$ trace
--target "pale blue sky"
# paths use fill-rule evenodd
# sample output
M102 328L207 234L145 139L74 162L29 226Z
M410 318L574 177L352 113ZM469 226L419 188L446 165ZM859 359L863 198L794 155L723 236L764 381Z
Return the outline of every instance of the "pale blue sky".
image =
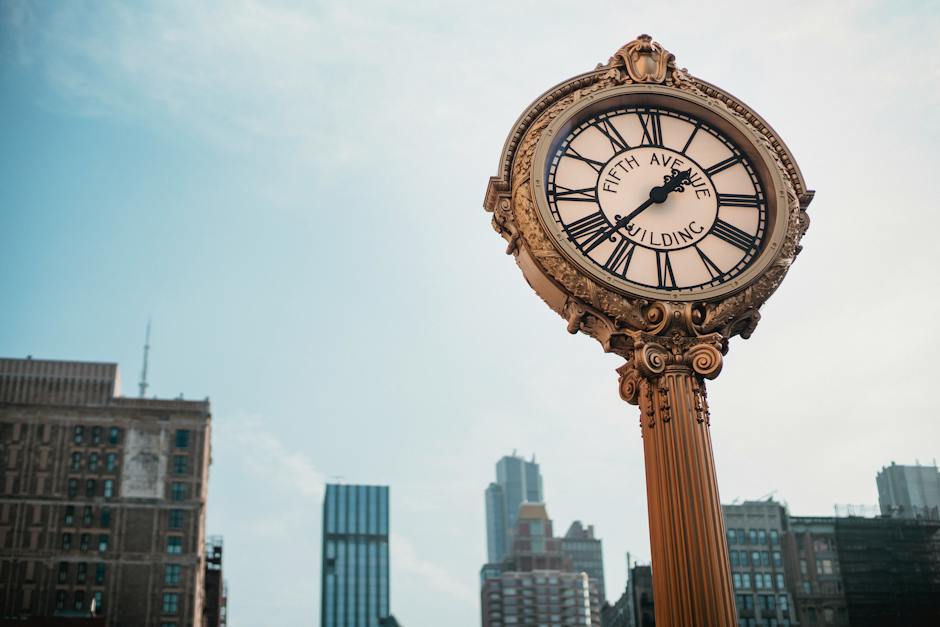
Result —
M126 395L136 393L144 326L152 314L151 391L161 396L212 397L214 426L208 531L226 538L225 564L234 627L318 624L321 484L330 477L392 485L392 610L409 627L478 625L477 576L485 555L482 494L498 458L516 448L541 460L550 515L561 531L575 518L594 524L604 541L608 589L613 598L624 583L624 552L648 559L643 463L636 410L618 400L614 369L620 364L587 337L567 335L564 323L528 289L480 205L513 120L542 90L594 66L640 32L651 32L689 71L738 95L774 125L795 152L810 187L818 190L804 251L751 341L734 341L723 374L709 389L722 498L757 498L774 490L799 514L828 514L833 503L873 503L879 466L938 457L938 400L929 393L936 380L940 207L935 190L940 102L938 3L760 3L500 2L430 2L24 3L0 1L0 355L120 362Z

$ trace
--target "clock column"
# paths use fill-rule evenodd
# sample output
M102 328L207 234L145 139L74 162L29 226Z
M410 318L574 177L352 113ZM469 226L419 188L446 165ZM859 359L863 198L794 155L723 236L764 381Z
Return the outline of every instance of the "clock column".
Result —
M719 334L695 335L693 322L697 314L691 305L655 303L650 309L653 318L663 320L658 333L630 333L634 345L626 364L620 368L620 393L623 399L640 407L646 471L654 598L656 624L660 627L735 627L737 623L726 536L719 496L709 426L709 415L704 380L716 377L720 371L726 339Z

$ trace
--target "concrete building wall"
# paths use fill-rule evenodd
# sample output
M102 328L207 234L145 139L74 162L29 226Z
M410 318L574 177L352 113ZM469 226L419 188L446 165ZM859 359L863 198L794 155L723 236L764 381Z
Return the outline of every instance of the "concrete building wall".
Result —
M890 466L883 467L876 477L880 507L883 515L907 519L925 519L940 520L940 470L937 466L905 465L896 465L893 461Z
M783 555L782 539L787 529L787 512L779 502L769 501L747 501L741 504L722 505L727 533L732 572L732 579L739 619L759 625L764 621L775 621L780 625L794 624L793 600L786 584L786 570Z

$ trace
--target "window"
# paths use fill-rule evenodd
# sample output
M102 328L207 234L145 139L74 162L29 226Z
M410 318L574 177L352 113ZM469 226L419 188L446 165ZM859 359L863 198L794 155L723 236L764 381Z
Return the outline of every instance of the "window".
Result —
M106 574L106 564L98 562L95 567L95 583L100 584L104 583Z
M62 536L61 546L62 550L67 551L71 549L71 533L64 533Z
M116 468L117 460L117 455L114 453L108 453L106 456L106 472L114 472Z
M808 569L807 562L804 558L799 560L800 570L801 574L804 575L804 576L808 574Z
M773 551L772 555L773 561L773 565L777 567L782 567L782 556L780 551Z
M746 538L744 530L739 528L738 530L737 528L737 533L738 543L741 544L745 544L746 542Z
M83 436L84 432L83 426L79 425L74 427L73 438L74 443L81 444L83 440Z
M82 455L80 452L73 452L71 458L71 470L75 471L79 471L81 469Z
M78 563L77 567L76 582L79 583L85 583L87 576L87 563Z
M79 610L83 609L85 604L85 595L84 591L75 591L74 596L74 609Z
M730 558L731 564L734 568L734 566L739 566L740 564L739 556L737 551L730 551Z
M787 611L789 608L788 599L787 595L779 595L778 599L779 603L780 610Z
M765 529L760 529L758 532L758 543L762 545L766 545L767 543L767 534Z
M167 554L182 554L182 538L178 536L168 536L167 539Z
M114 480L108 479L104 481L104 489L103 493L105 498L109 499L113 497Z
M785 586L784 577L783 573L777 573L775 576L776 588L779 590L785 590Z
M176 585L180 583L181 579L181 566L176 564L170 564L165 567L164 583L167 585Z
M56 590L56 609L60 610L65 609L66 598L66 594L67 594L65 590Z
M87 497L91 497L95 496L96 488L96 480L92 479L88 479L85 483L85 494Z
M66 526L72 526L74 523L74 515L75 511L74 506L70 505L65 507L64 524Z
M103 592L99 591L95 591L93 601L96 614L102 614L103 606Z
M187 472L187 457L184 455L175 455L173 462L174 473L178 475L185 475Z
M85 526L91 526L93 519L93 510L91 506L86 506L83 508L82 523Z
M110 427L108 440L111 445L118 444L120 440L120 429L117 427Z
M163 593L162 612L164 614L175 615L178 611L179 593Z
M168 514L168 528L173 529L181 529L183 525L183 511L178 509L171 509Z
M66 583L68 579L69 566L68 562L59 562L58 569L58 575L57 577L58 583Z
M762 577L760 573L755 573L754 576L754 583L755 589L759 589L757 590L763 589L763 582Z
M100 518L100 527L106 528L110 526L110 521L111 513L109 508L106 507L101 509Z
M757 531L754 529L749 529L748 532L749 543L752 544L757 544Z
M102 430L100 426L94 426L91 431L91 439L93 444L100 444L101 442Z
M103 552L107 551L109 540L109 536L106 534L100 534L99 537L99 543L98 548L99 552Z
M745 589L751 589L750 573L742 573L742 587Z
M737 543L737 535L735 529L728 529L727 534L728 541L729 545L733 545Z
M811 624L815 624L817 619L816 609L812 607L807 608L807 612L808 622Z
M762 551L761 554L761 565L767 567L765 566L770 566L770 553L767 551Z
M89 534L81 534L80 539L80 551L85 552L87 551L89 546L90 538Z
M760 552L754 550L751 554L751 564L756 567L761 565L761 559Z
M77 496L78 488L78 480L73 478L69 478L67 485L67 493L69 497L73 497Z
M186 484L178 482L173 482L171 486L171 500L179 501L184 500L187 496L187 488Z
M803 581L802 584L802 589L804 594L811 594L812 592L812 585L810 581Z
M733 576L733 584L735 589L738 589L742 588L741 582L741 578L740 573L734 573Z
M823 574L830 575L834 573L833 566L833 561L830 559L822 559L821 562L821 571Z
M99 456L97 453L90 453L88 460L88 470L92 472L96 472L98 470Z
M763 573L764 588L769 590L773 588L772 575L769 573ZM757 575L754 576L757 577Z
M770 529L770 540L772 545L775 545L779 544L779 534L777 530L776 529L772 529L771 531Z
M175 443L177 448L185 449L189 447L190 434L189 430L180 429L176 431Z

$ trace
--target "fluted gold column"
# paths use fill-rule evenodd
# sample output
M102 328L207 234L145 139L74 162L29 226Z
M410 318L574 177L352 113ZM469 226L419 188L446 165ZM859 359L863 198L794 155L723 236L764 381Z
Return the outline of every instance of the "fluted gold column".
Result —
M714 342L696 343L689 343L671 350L656 344L639 344L632 358L621 369L621 395L626 401L640 405L645 459L656 623L658 627L736 627L737 623L726 538L718 490L709 426L709 415L703 377L716 377L721 366L721 355Z

